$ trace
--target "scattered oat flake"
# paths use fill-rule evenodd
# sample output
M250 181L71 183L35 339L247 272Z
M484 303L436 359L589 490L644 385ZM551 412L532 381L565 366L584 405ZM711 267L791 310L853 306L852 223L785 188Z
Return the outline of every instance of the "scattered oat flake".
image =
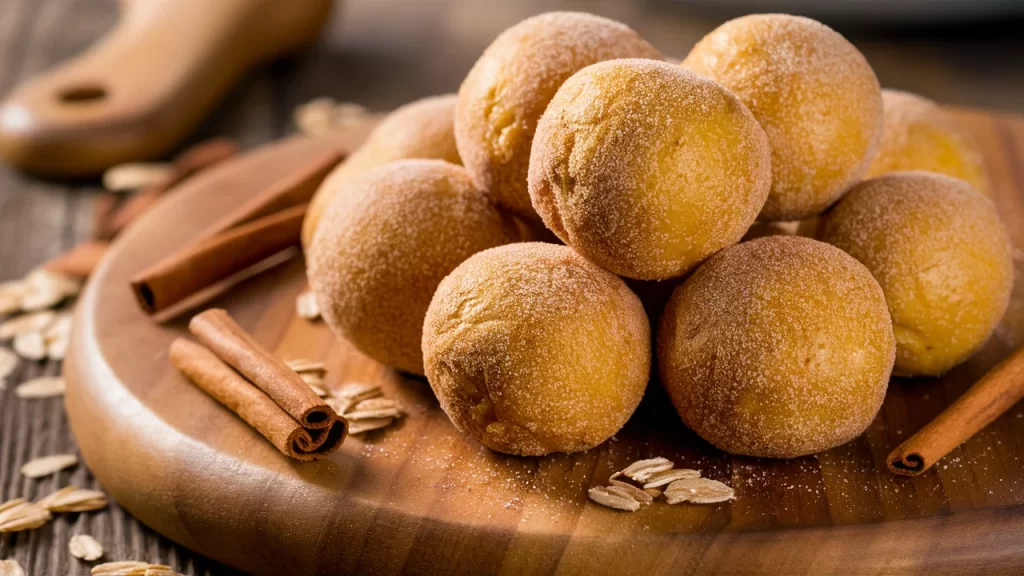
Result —
M26 290L23 296L21 305L23 310L28 311L44 310L55 306L67 298L77 295L81 287L80 283L72 277L44 269L37 269L25 277L25 284Z
M325 403L333 409L337 414L342 415L357 403L349 398L345 398L329 395L324 399Z
M149 563L133 561L119 561L100 564L93 567L90 573L94 576L144 576L147 569L151 566Z
M12 314L21 310L21 305L25 290L24 283L19 280L0 283L0 315L7 315Z
M597 503L610 508L632 512L638 510L640 506L640 502L630 497L612 493L605 487L593 487L588 492L589 498Z
M39 399L60 396L65 393L65 380L61 377L40 377L25 382L15 388L15 395L23 399Z
M104 550L101 544L90 535L80 534L71 537L69 541L69 552L75 557L87 561L94 561L103 556Z
M702 475L699 471L690 469L670 469L654 474L643 484L643 488L655 488L667 485L677 480L692 478L698 478Z
M41 333L37 332L30 332L16 336L11 346L15 352L24 359L36 361L44 360L48 354L46 343Z
M47 329L57 316L51 311L41 311L15 317L0 324L0 341L5 341L10 340L19 335L32 332L41 332Z
M626 496L634 499L641 503L649 503L653 502L654 498L643 490L629 483L618 480L611 480L609 485L606 489L609 493L613 494Z
M8 506L8 502L0 513L0 533L7 532L14 532L37 528L43 525L51 519L50 512L37 504L27 502L19 498L16 504Z
M324 362L322 362L306 359L295 359L285 362L293 371L300 374L307 373L320 373L322 374L326 372L326 367Z
M335 392L336 397L351 399L357 402L381 396L383 392L380 386L376 384L358 383L350 383L338 388Z
M11 375L16 369L19 363L19 357L13 352L6 348L0 347L0 381Z
M302 318L310 320L314 320L320 317L320 311L316 296L312 291L305 291L297 297L296 304L296 314Z
M19 563L16 560L10 559L8 560L0 560L0 576L26 576L25 572Z
M144 576L184 576L165 565L151 565L145 570Z
M145 570L144 576L183 576L183 575L166 566L151 565Z
M387 418L398 418L404 414L399 407L366 410L360 409L357 405L356 408L344 414L345 418L351 421L369 420Z
M647 482L653 475L673 468L674 464L666 458L660 457L651 459L639 460L622 470L619 474L624 475L638 482Z
M38 478L50 475L59 471L77 464L79 459L76 456L68 454L62 454L43 457L34 459L24 464L20 470L23 475L29 478Z
M105 171L102 179L104 188L111 192L128 192L165 183L173 176L175 169L170 163L157 163L131 162L113 166Z
M388 426L393 422L393 418L388 417L386 418L380 418L364 419L356 421L350 421L349 426L348 433L354 435L383 428Z
M721 482L705 478L688 478L675 481L668 485L664 493L666 500L669 504L675 504L683 502L689 502L697 504L707 504L727 501L735 498L734 489Z
M69 486L59 490L37 502L36 505L52 512L82 512L98 510L106 507L108 503L106 495L102 492L94 490L82 489L73 486Z

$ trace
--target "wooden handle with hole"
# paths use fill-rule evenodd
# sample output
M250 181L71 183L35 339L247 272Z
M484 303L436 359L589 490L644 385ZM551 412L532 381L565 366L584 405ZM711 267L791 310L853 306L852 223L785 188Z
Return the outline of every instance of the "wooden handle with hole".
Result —
M312 42L326 20L332 0L282 1L278 0L122 0L119 21L105 37L79 56L17 87L0 106L0 156L24 171L51 176L90 176L120 162L150 159L164 155L189 134L228 90L254 65Z

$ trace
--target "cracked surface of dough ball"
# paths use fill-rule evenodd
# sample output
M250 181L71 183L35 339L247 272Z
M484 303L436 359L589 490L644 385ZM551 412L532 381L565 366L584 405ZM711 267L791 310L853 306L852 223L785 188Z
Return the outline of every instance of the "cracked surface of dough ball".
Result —
M862 263L828 244L801 237L771 236L729 247L710 259L674 292L660 323L657 352L661 379L684 423L711 444L730 453L761 457L790 458L826 450L851 440L868 427L882 404L893 364L895 348L892 326L881 288Z
M883 288L894 325L897 348L895 373L903 375L939 375L965 360L988 339L1008 307L1014 278L1011 242L991 200L961 180L929 172L899 172L862 182L822 218L817 237L842 249L866 265Z
M367 138L366 142L327 176L312 199L303 224L302 245L308 248L326 208L337 193L350 182L371 168L396 160L413 158L438 159L457 164L461 163L454 139L454 115L456 100L455 94L428 97L411 102L396 109L383 119Z
M873 70L860 52L841 35L821 23L807 18L780 14L758 14L734 19L718 27L698 43L683 62L683 66L717 81L737 95L761 123L771 144L773 177L772 190L759 219L770 221L803 219L822 212L861 178L873 158L882 134L883 108L879 84Z
M990 183L980 151L970 135L957 126L955 121L933 101L912 93L886 89L882 91L884 106L885 127L879 150L866 175L866 179L897 171L921 170L939 173L964 180L986 195L990 195Z
M650 329L641 302L619 277L593 264L568 247L539 243L520 243L483 251L464 262L441 283L427 312L422 341L426 374L442 408L460 431L481 441L487 447L505 453L530 456L587 450L605 441L624 425L643 397L650 371Z
M432 296L440 281L465 259L482 250L518 240L515 225L474 185L464 168L439 160L416 159L392 162L366 172L331 202L308 253L308 276L326 323L370 358L409 373L423 374L421 339L423 320Z
M740 240L760 212L769 191L771 171L768 139L748 109L723 86L664 61L624 59L599 63L583 69L563 84L541 119L533 145L528 185L534 206L550 230L583 255L617 274L640 280L660 280L683 275L713 253Z
M459 89L455 126L458 149L465 164L479 186L495 196L500 203L526 217L537 220L527 189L527 176L531 144L537 122L560 85L577 71L591 64L609 59L634 57L661 59L661 54L629 27L618 22L590 14L573 12L552 12L528 18L499 35L474 65Z

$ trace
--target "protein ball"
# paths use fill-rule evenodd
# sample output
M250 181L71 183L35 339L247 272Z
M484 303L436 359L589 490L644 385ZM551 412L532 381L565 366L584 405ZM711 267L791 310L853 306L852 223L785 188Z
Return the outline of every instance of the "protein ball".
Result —
M895 373L903 375L939 375L965 360L988 339L1009 305L1014 273L1011 242L992 201L963 181L930 172L900 172L862 182L822 218L817 237L851 254L869 269L883 288L893 322L897 346Z
M650 366L650 327L640 301L617 276L586 260L568 247L539 243L519 243L483 251L461 264L440 284L427 313L422 340L426 375L443 409L458 429L498 452L530 456L587 450L605 441L622 427L639 404L648 381Z
M534 206L549 229L583 255L617 274L640 280L660 280L683 275L713 253L740 240L762 209L772 182L768 138L749 110L729 91L712 81L666 62L640 59L622 59L595 64L578 72L559 89L539 123L531 155L529 187Z
M873 158L883 131L883 107L879 84L873 70L860 52L842 36L825 25L807 18L780 14L742 16L721 25L698 43L683 62L683 66L715 80L733 92L751 111L763 127L771 144L773 181L771 193L759 218L767 221L800 220L822 212L862 178Z
M883 89L885 127L879 150L865 177L874 177L897 171L921 170L940 173L966 181L976 189L988 195L990 191L990 185L981 154L972 138L955 124L953 119L934 102L912 93Z
M895 340L882 289L863 265L842 251L827 244L803 237L771 236L729 247L707 261L673 294L661 320L657 351L661 379L684 423L711 444L730 453L761 457L790 458L822 451L847 442L862 433L872 421L883 402L895 354Z

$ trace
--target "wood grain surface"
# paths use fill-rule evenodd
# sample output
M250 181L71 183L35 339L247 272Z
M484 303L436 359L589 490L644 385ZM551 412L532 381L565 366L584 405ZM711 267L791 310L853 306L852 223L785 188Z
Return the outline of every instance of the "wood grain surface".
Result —
M293 138L269 145L196 176L122 236L81 298L65 372L69 387L66 405L83 456L106 490L141 521L190 548L256 575L420 572L426 574L539 573L597 573L610 567L647 573L857 573L989 571L1024 567L1024 409L1016 408L918 478L896 477L886 470L885 455L1024 341L1024 286L1017 284L1009 314L981 352L940 379L893 379L882 412L865 434L842 447L790 461L734 457L716 450L683 426L656 380L627 426L610 441L586 453L517 459L492 452L455 431L423 380L408 378L367 358L326 328L295 316L295 297L306 287L302 262L298 259L238 285L208 305L225 308L260 341L284 359L309 358L328 362L328 388L352 382L375 382L410 409L399 426L350 438L334 456L302 465L284 458L253 430L193 386L167 363L167 348L174 338L187 335L184 318L158 326L133 304L127 281L141 268L172 251L260 188L292 172L325 142ZM736 488L736 502L714 505L649 506L629 515L588 502L586 491L636 459L663 456ZM995 185L995 199L1019 249L1024 246L1020 143L1024 141L1024 119L963 110L955 115L981 141Z
M453 91L482 49L504 28L529 15L551 9L583 9L628 22L667 54L683 55L697 39L730 15L675 9L671 3L610 0L583 3L572 0L350 0L336 8L318 46L301 57L258 70L247 77L190 139L194 141L213 135L230 135L249 147L291 132L290 112L295 105L321 95L360 102L380 111L428 94ZM863 50L885 86L911 90L944 102L1024 112L1024 40L1015 21L979 27L920 31L842 29ZM91 204L99 186L93 181L72 183L38 181L0 165L0 280L14 279L88 235ZM115 504L102 513L64 516L43 528L27 533L0 536L0 558L16 558L33 576L87 575L88 569L69 556L66 543L69 535L87 531L102 540L112 558L137 558L166 563L187 574L234 574L234 570L205 559L146 528ZM0 0L0 95L5 95L17 84L81 52L113 25L118 7L113 0ZM33 481L22 478L17 469L32 457L76 450L60 401L23 402L14 398L11 385L0 393L0 498L38 497L65 483L99 487L84 466L50 479ZM1020 130L987 121L974 126L986 135L983 140L989 164L1011 176L1009 182L996 181L996 186L1021 191L1024 174L1019 162L1024 150ZM963 388L932 383L924 386L943 392L917 414L883 414L897 423L901 439L958 395ZM10 382L60 371L56 364L25 364ZM975 467L959 483L951 479L938 487L953 491L966 482L995 475L989 468ZM790 553L784 548L758 559L766 566L784 570ZM1021 209L1004 212L1017 244L1021 246ZM989 555L990 549L952 546L967 561ZM661 566L674 561L676 553L653 552ZM917 549L940 549L943 543L916 542ZM370 536L369 542L389 542L383 530ZM940 515L932 520L954 531L953 522ZM916 491L936 492L934 479ZM1002 518L1015 515L1013 508L997 512ZM873 472L854 470L849 473L870 478ZM904 540L898 536L884 545L899 546ZM691 558L686 566L699 567L699 559ZM909 566L893 565L892 570L909 571ZM519 550L526 541L519 537L514 546ZM870 493L881 493L881 480ZM822 535L822 547L833 540ZM792 523L783 516L777 524ZM1011 328L1020 335L1019 323Z

